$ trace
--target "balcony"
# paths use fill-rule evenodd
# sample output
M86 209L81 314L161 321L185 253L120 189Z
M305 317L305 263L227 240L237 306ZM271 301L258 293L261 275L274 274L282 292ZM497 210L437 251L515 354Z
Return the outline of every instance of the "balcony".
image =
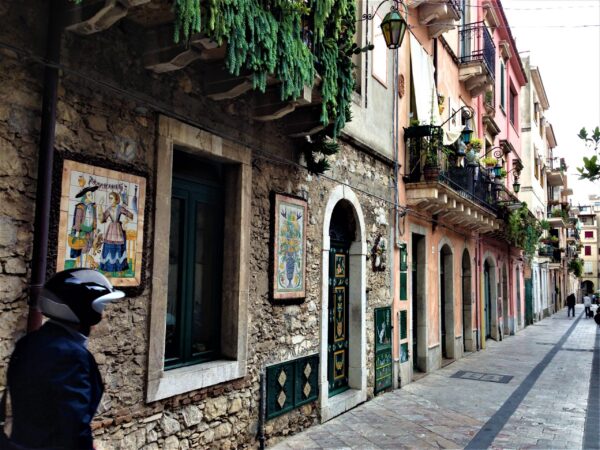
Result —
M464 25L459 31L460 52L459 61L460 65L459 72L459 80L464 83L466 88L472 97L478 96L494 85L495 71L496 49L491 36L483 21Z
M499 211L496 205L498 191L487 175L478 165L463 167L457 165L455 156L442 146L442 128L437 126L413 126L405 129L404 134L407 152L407 160L405 177L407 201L409 207L435 215L446 224L484 233L495 232L500 229L500 223L497 217Z
M445 32L453 29L457 26L455 22L461 19L462 15L462 10L458 0L414 0L408 4L409 8L417 9L418 18L421 25L427 26L429 37L433 39L438 37Z
M564 186L565 183L565 179L563 171L559 169L548 169L546 172L548 185L551 186Z

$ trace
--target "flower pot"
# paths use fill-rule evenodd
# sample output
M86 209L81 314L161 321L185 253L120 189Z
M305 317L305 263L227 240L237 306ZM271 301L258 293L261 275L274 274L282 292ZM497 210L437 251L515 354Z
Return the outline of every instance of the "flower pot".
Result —
M426 181L434 181L438 179L439 178L440 170L439 166L436 166L426 165L423 170L423 174Z

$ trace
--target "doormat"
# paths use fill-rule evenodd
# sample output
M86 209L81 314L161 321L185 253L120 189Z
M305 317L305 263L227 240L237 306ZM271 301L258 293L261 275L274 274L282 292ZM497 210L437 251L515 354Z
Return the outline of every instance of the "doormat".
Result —
M459 371L454 374L450 377L453 378L467 379L471 380L491 382L507 384L514 376L503 375L484 373L473 372L467 371Z

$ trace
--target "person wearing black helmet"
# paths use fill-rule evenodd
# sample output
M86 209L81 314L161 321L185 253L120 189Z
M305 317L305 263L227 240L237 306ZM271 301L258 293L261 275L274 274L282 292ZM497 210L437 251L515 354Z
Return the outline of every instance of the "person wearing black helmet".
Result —
M47 281L39 299L39 307L42 313L49 318L40 329L29 334L18 341L10 361L7 374L7 383L12 405L13 419L11 442L28 448L61 449L93 449L93 441L90 424L99 404L103 391L103 384L94 358L87 348L87 342L91 327L100 322L105 304L125 297L124 293L115 289L104 275L96 271L78 268L59 272Z

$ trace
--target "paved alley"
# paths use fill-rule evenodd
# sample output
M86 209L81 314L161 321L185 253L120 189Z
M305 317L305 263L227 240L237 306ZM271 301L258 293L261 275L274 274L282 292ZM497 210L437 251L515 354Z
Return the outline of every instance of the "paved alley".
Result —
M583 318L583 306L577 305L575 318L566 318L566 309L525 329L501 342L491 342L486 350L474 353L403 388L380 396L328 422L280 442L272 449L347 449L456 448L539 448L598 449L600 440L600 330L592 320Z

